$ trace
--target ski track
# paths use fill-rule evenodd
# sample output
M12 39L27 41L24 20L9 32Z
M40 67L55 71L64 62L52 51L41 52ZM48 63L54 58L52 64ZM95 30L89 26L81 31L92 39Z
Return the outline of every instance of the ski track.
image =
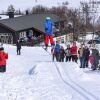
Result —
M66 86L70 86L70 88L72 88L73 90L76 91L78 94L80 94L85 100L99 100L99 98L96 97L96 96L89 92L89 91L87 91L87 90L75 82L73 81L73 79L72 80L68 73L66 73L67 78L69 81L67 82L66 79L64 79L62 74L61 71L60 72L59 65L58 66L56 62L54 62L54 65L55 65L56 69L61 79L66 84ZM49 52L45 50L50 56L51 54ZM61 63L59 63L63 69L63 65ZM44 48L43 48L44 49ZM64 70L63 70L64 71ZM65 72L64 73L65 73Z
M65 74L67 78L67 81L63 75L61 70L63 70L64 74L65 72L63 68L64 67L63 64L56 62L49 61L45 61L47 63L48 62L53 63L57 73L58 73L59 77L58 75L58 79L60 78L62 81L64 85L65 83L66 88L65 86L66 91L68 91L68 87L69 87L78 94L80 94L81 97L85 99L81 99L84 100L99 100L96 96L91 93L75 82L73 80L70 76L69 73L67 73ZM13 81L15 77L11 76L13 75L11 74L7 73L9 74L2 75L2 79L1 79L3 84L1 88L3 89L2 93L1 95L0 93L0 98L2 94L2 97L5 96L6 96L6 100L24 100L25 97L23 97L24 92L22 92L24 90L19 88L21 87L19 86L15 88L16 87L12 87L10 91L9 92L6 88L8 87L5 87L5 82L7 81L3 80L2 80L5 76L7 77L6 80L9 78L11 78L10 82L11 81L9 84L10 84L10 85L7 85L10 86L11 84L12 81L12 79ZM36 71L34 71L36 67L36 65L34 65L33 68L30 69L28 74L30 75L28 76L21 76L26 78L23 79L29 80L27 79L32 80L35 78L33 78L35 74L38 74L34 72ZM20 80L20 77L17 77L17 80L16 78L15 81L19 82L23 82L25 80ZM44 92L40 95L46 96L44 95L49 95L49 93L47 92L44 93ZM40 63L45 62L43 61L33 61L36 62L37 62L37 64ZM29 90L29 87L24 87L24 89L26 92L28 88ZM51 57L51 55L48 51L44 50L50 55ZM21 91L21 94L19 96L19 91ZM31 90L32 94L34 91ZM78 98L74 100L79 100ZM22 98L22 99L18 99L18 98ZM60 64L61 66L58 65ZM0 99L3 100L2 98ZM22 97L21 96L22 93Z
M64 79L62 74L61 73L59 68L55 62L56 69L58 70L59 75L64 83L68 85L72 88L74 89L72 90L74 90L84 97L85 99L86 100L99 100L99 98L98 98L94 95L81 86L75 82L74 83L73 78L72 80L68 73L66 73L66 75L69 80L69 82L66 81L66 79ZM63 69L63 65L61 65L62 67Z

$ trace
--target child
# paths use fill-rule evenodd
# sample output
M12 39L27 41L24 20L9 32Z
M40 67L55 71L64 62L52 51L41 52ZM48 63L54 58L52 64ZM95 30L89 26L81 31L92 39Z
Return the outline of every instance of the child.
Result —
M0 72L6 72L6 59L8 59L8 54L4 52L4 48L2 46L0 49Z
M90 60L91 68L93 67L93 63L94 59L92 55L90 55L89 60Z

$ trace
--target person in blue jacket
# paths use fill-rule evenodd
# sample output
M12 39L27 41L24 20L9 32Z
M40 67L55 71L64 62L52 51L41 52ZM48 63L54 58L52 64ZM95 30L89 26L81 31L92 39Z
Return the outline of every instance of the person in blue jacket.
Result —
M61 48L59 43L57 41L55 47L54 53L55 52L56 61L58 61L59 63L60 59L60 50Z
M53 22L50 17L46 17L45 24L45 40L44 40L46 48L47 49L49 41L50 40L51 45L54 45L53 34Z

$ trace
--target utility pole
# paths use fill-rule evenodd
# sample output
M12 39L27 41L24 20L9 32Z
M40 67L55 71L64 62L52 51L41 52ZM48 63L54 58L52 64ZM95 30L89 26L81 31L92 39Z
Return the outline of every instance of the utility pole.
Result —
M95 22L98 15L97 14L99 13L98 10L100 3L100 1L95 0L91 0L89 1L90 13L92 18L93 30L93 35L92 39L94 39L95 27Z

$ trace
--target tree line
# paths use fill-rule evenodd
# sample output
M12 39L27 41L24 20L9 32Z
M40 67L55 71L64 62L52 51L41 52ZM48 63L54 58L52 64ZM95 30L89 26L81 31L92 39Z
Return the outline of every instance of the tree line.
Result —
M38 5L34 7L31 9L27 9L23 12L19 9L20 10L15 10L14 6L13 5L9 5L7 10L6 13L6 15L9 11L13 11L16 15L24 15L27 10L28 15L29 14L38 13L53 13L60 17L60 18L64 19L65 23L64 28L67 32L68 26L69 25L67 24L72 23L72 27L74 27L74 32L78 34L83 34L83 35L87 32L94 32L100 30L100 17L98 17L95 15L99 12L94 11L96 12L92 12L91 8L92 9L97 9L95 8L90 7L90 4L87 2L80 2L80 7L78 8L69 8L68 6L68 2L66 2L68 1L64 2L60 5L56 7L48 8L41 5Z

